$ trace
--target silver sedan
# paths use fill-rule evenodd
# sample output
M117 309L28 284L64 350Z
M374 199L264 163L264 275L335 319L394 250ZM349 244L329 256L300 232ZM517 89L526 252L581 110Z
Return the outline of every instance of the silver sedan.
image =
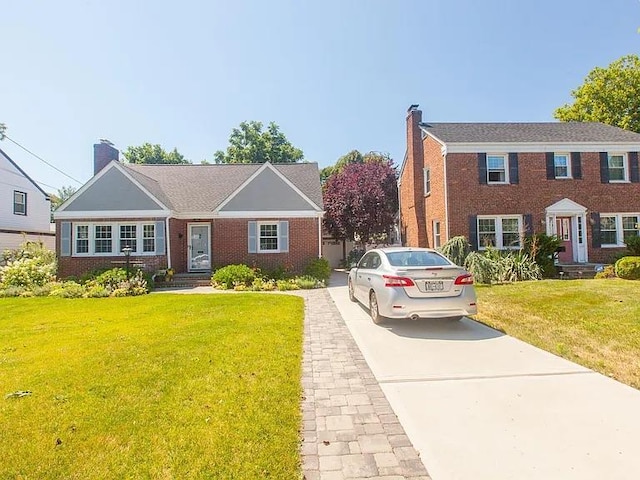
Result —
M476 295L473 285L473 275L453 263L437 251L431 249L404 247L390 247L370 250L361 259L349 272L348 285L350 300L360 302L369 308L371 317L375 323L380 323L386 318L409 318L415 320L419 318L449 318L455 320L477 313Z

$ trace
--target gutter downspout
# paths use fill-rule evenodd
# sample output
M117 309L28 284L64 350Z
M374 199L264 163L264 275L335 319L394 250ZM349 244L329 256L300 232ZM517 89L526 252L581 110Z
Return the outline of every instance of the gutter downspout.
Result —
M168 215L165 219L165 240L167 252L167 268L172 268L171 254L169 224L169 217Z

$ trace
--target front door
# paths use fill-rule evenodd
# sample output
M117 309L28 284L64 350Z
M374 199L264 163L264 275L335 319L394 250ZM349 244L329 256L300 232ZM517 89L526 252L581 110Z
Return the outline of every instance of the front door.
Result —
M558 254L558 262L562 264L573 263L572 232L572 217L556 217L556 231L558 236L562 242L561 245L562 249Z
M195 223L188 225L188 248L189 252L188 259L188 271L196 271L211 270L210 240L210 224L206 223Z

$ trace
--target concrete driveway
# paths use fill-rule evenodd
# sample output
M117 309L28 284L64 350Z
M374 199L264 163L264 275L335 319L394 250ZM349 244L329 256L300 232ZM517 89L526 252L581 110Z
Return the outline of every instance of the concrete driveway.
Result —
M329 291L348 327L408 435L434 480L468 479L548 479L569 480L640 479L640 391L555 356L468 319L457 322L429 321L392 321L382 326L374 325L362 307L349 301L346 286L346 274L333 276Z

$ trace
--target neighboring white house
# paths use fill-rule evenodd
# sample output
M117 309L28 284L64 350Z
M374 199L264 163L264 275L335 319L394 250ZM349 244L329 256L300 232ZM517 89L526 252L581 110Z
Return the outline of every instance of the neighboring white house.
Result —
M14 249L25 241L42 241L50 250L55 250L55 234L52 229L50 200L48 195L4 152L0 148L0 252L9 249Z

